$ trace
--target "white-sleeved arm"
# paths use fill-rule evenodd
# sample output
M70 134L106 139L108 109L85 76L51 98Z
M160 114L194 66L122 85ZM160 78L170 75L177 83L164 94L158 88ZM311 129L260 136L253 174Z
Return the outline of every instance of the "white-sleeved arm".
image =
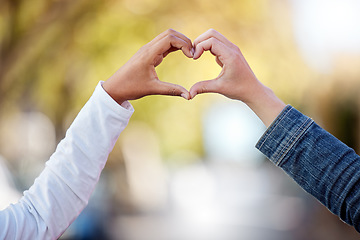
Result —
M119 135L126 126L134 110L129 103L125 102L120 106L108 95L102 87L100 82L89 100L82 109L68 130L65 137L59 144L55 152L47 162L45 168L28 191L24 191L24 196L15 204L11 205L0 213L0 239L57 239L75 219L86 206L108 157Z

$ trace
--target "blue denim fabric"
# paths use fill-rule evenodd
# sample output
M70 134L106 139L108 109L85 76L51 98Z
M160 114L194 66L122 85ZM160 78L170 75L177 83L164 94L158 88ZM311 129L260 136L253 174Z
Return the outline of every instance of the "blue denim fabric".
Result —
M256 145L257 148L270 159L273 163L281 168L301 186L305 190L314 196L332 212L337 215L344 221L353 226L360 233L360 157L350 148L319 126L310 118L304 115L289 105L284 108L277 118L267 130Z

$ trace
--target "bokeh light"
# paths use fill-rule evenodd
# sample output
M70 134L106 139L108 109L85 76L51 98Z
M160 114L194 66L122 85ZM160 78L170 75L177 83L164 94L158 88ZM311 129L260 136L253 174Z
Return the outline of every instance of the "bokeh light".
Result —
M210 28L216 29L239 47L260 81L271 88L280 98L312 117L325 128L358 152L360 148L360 34L359 21L360 3L355 0L241 0L185 0L180 2L172 0L105 0L101 1L73 0L2 0L0 10L0 180L0 208L18 199L23 191L31 185L78 112L90 96L98 81L105 80L127 61L139 48L167 29L172 28L186 35L192 40ZM127 240L160 239L277 239L358 239L358 235L352 227L347 226L302 190L289 178L254 149L254 145L265 129L261 122L242 103L214 94L205 94L188 101L179 98L163 96L149 96L132 102L135 112L128 126L121 135L110 157L88 206L61 238L66 239L122 239ZM197 62L187 58L180 52L175 52L166 57L157 70L160 80L183 85L187 90L198 81L215 78L221 70L211 53L205 53Z

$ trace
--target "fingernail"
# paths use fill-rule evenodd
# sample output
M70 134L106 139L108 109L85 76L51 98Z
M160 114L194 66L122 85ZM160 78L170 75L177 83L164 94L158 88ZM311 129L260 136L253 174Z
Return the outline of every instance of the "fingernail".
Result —
M182 97L187 100L188 100L185 93L182 93L181 96Z
M192 56L194 56L194 48L191 48L190 53L191 51Z

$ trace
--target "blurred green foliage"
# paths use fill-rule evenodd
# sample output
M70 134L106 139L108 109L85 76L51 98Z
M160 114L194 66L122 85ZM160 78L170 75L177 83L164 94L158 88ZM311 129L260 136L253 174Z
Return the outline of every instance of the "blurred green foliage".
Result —
M297 54L292 35L289 17L289 7L285 1L245 0L240 1L232 0L217 1L211 0L187 0L183 1L163 0L106 0L100 1L74 0L1 0L0 5L0 107L1 117L12 112L28 110L36 110L45 113L54 123L58 139L62 138L71 121L89 97L99 80L105 80L123 64L143 45L168 28L172 28L183 33L193 40L208 29L213 28L222 33L240 47L260 80L289 102L296 102L303 98L311 74ZM167 156L180 149L186 149L202 154L201 114L215 101L231 101L222 97L209 94L200 96L189 102L182 99L162 96L152 96L132 102L136 110L133 119L146 122L151 126L160 139L162 155ZM158 74L161 80L180 84L189 89L195 82L216 77L221 70L211 54L207 53L200 59L195 62L178 52L169 55L157 69Z
M65 132L78 112L90 96L99 80L105 80L127 61L139 48L167 29L172 28L186 35L192 40L210 28L216 29L239 46L260 81L274 90L284 101L302 109L307 108L307 113L318 113L326 128L332 130L341 137L351 136L347 144L360 146L359 129L360 96L359 71L360 61L358 57L353 61L344 60L335 76L320 76L309 69L300 57L294 40L290 1L276 0L185 0L181 1L165 0L0 0L0 129L4 129L7 117L19 112L40 111L50 118L56 129L57 142L64 137ZM204 154L202 144L202 123L203 113L217 101L233 101L221 96L207 93L187 102L179 97L151 96L131 102L136 110L129 124L136 127L139 122L151 128L158 139L162 159L175 159L183 163L189 159L179 159L187 154L176 154L182 151L190 153L189 162ZM194 61L183 56L181 52L175 52L166 57L157 70L160 80L180 84L188 89L198 81L214 78L221 70L210 53L205 53L199 60ZM107 164L109 172L114 171L108 183L118 201L125 205L132 200L127 185L126 166L120 161L111 161L122 157L121 144L117 144ZM20 180L25 178L32 162L18 167L17 176ZM10 141L0 139L0 155L5 155ZM127 132L133 129L130 125L120 137L120 142L124 140ZM331 79L338 84L327 84ZM354 74L346 74L351 68ZM5 156L10 161L15 162L11 157ZM323 225L324 219L319 220Z

